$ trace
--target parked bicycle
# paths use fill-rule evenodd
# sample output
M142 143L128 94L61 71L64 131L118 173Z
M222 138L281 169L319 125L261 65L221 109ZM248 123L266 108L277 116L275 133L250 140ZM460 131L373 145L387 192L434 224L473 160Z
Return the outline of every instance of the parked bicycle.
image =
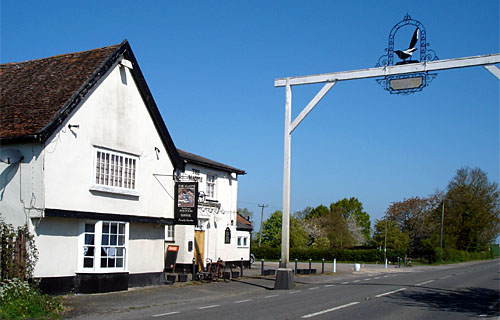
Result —
M232 264L225 264L224 261L219 258L215 263L209 258L206 259L207 264L204 270L197 273L196 279L203 282L210 281L217 281L220 279L224 279L225 283L231 281L232 275Z

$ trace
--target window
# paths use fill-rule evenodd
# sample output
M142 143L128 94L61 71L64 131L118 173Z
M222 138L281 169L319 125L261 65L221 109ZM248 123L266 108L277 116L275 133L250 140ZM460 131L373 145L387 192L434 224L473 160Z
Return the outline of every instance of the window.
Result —
M200 176L200 170L198 169L194 169L193 167L192 172L193 174L198 176L199 174Z
M242 237L239 236L237 239L237 245L240 246L241 246Z
M136 193L137 187L137 171L138 157L121 153L98 148L95 148L94 163L93 188L100 191L114 192L132 194Z
M165 228L165 241L174 241L175 231L175 226L173 225L166 225Z
M206 196L209 198L215 199L216 195L216 191L215 193L216 187L216 181L217 177L214 175L207 174L206 185L207 190L206 191Z
M238 236L237 241L237 246L240 247L247 247L248 245L248 237Z
M247 239L249 238L245 237L243 239L243 246L245 246L246 248L247 244Z
M116 270L125 270L126 254L126 249L128 237L128 224L123 222L107 222L100 221L96 222L88 222L83 225L83 258L81 264L82 270L88 271L91 270L97 271Z

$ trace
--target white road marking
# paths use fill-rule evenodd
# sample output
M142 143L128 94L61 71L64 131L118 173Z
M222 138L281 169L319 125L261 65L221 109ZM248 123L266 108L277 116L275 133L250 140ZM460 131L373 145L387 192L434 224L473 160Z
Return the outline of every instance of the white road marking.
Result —
M373 279L380 279L382 277L376 277Z
M364 281L368 281L372 279L371 278L368 278L364 279Z
M451 275L446 276L439 279L441 280L446 279L451 277Z
M308 290L312 290L319 289L319 287L311 287L313 288L309 288Z
M342 282L344 283L340 283L342 284L345 285L343 284L348 284L350 282Z
M151 317L157 317L171 315L181 313L179 312L170 312L166 313L154 315Z
M308 318L313 317L319 315L337 310L348 307L354 305L361 303L359 302L354 302L347 304L336 307L329 309L324 310L306 315L305 315L300 318Z
M209 305L211 306L207 306L198 308L198 310L208 309L211 308L220 307L220 305Z
M268 296L263 297L265 298L270 298L280 296L278 295L270 295Z
M329 285L325 285L325 287L331 287L335 286L335 284L331 284Z
M360 281L361 280L354 280L353 283L356 283Z
M298 290L294 291L288 292L289 294L293 294L301 292L300 290Z
M408 289L406 288L401 288L396 290L395 290L381 294L374 296L378 298L378 297L382 297L388 295L398 292Z
M251 301L251 299L248 299L244 300L236 301L233 303L237 304Z
M427 280L429 281L422 282L415 285L415 286L419 286L429 283L433 282L435 280Z
M388 276L390 275L386 275L382 277L387 278L390 277Z

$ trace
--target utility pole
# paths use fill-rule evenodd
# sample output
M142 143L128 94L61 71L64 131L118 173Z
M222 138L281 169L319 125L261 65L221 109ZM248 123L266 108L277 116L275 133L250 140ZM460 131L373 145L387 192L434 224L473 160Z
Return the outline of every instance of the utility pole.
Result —
M258 204L258 206L262 208L261 215L261 219L259 235L259 245L257 246L261 247L262 232L263 218L264 208L268 207L268 205L262 205Z
M445 203L445 199L443 199L442 202L442 211L441 220L440 237L440 248L442 252L442 245L443 229L444 217Z

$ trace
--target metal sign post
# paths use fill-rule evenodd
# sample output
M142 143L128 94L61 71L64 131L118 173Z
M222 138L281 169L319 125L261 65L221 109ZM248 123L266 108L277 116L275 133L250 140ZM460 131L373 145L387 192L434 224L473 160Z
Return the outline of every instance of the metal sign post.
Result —
M290 208L290 172L291 150L291 134L317 104L336 83L337 81L341 81L370 78L385 77L393 75L402 75L423 72L461 68L477 66L483 66L500 80L500 69L494 65L500 63L500 54L485 55L444 60L426 61L419 63L406 64L332 73L275 79L275 87L286 87L285 118L284 143L284 160L283 193L282 238L281 265L276 277L275 289L293 289L293 272L290 268L289 259L289 230ZM315 83L326 83L323 87L317 94L293 121L291 117L292 99L292 86L299 85L313 84Z

